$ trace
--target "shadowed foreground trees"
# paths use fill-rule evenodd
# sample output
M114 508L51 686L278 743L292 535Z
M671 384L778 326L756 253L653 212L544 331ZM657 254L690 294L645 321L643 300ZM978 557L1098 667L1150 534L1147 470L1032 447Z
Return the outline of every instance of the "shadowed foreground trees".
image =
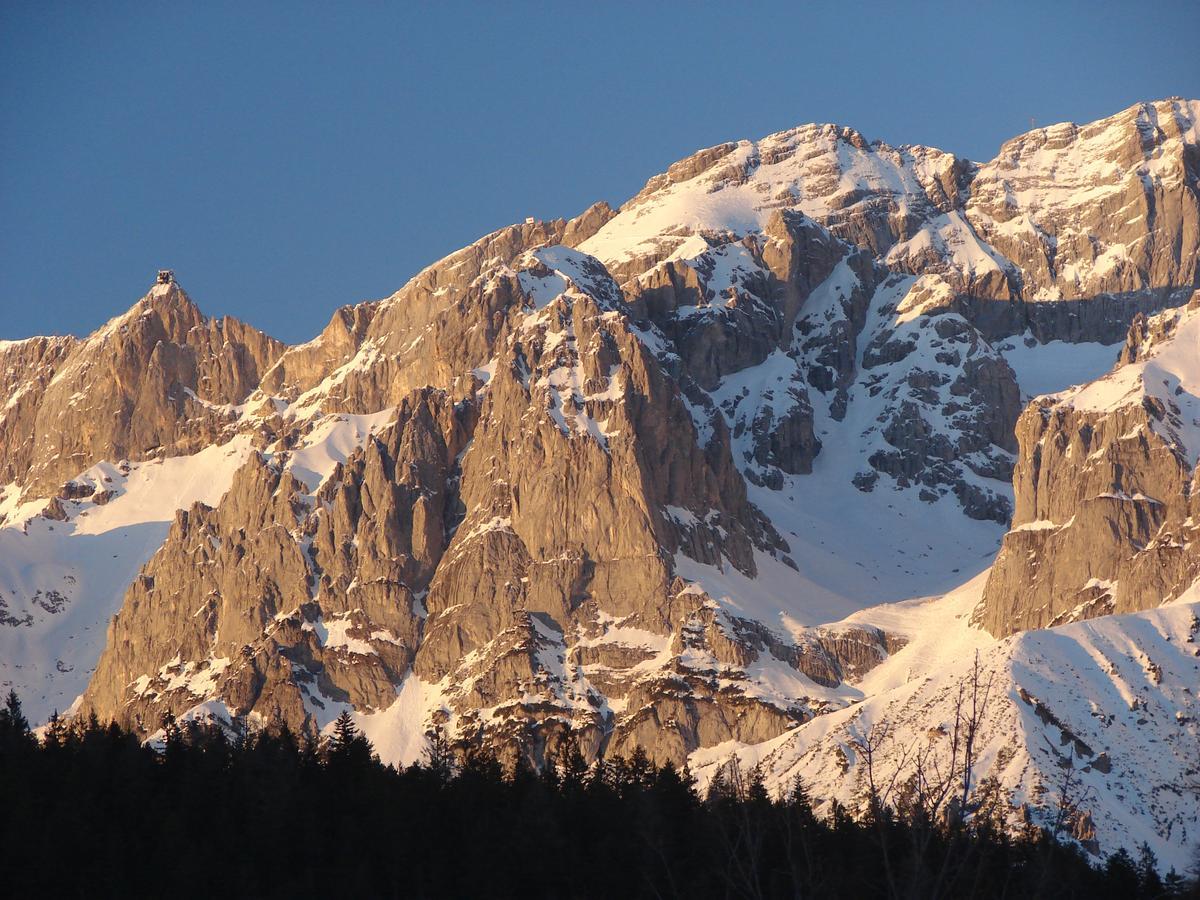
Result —
M221 731L167 721L160 751L142 747L134 736L95 721L50 724L41 743L33 739L14 696L0 713L0 844L6 860L0 892L8 896L166 896L571 897L1020 897L1132 898L1188 895L1181 884L1163 886L1148 859L1121 853L1094 869L1079 852L1038 831L1010 839L989 823L932 827L890 807L876 810L870 822L857 822L836 806L828 817L816 815L802 784L772 798L757 773L727 769L701 800L685 772L653 765L642 755L589 767L568 739L553 770L505 772L492 756L477 751L454 763L446 757L435 734L427 764L398 770L380 765L348 716L338 721L331 739L318 748L285 731L229 738Z

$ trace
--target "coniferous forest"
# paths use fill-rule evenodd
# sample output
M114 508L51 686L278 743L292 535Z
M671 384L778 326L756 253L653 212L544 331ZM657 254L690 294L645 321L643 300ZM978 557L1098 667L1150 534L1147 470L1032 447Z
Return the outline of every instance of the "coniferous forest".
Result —
M701 797L688 773L654 765L641 755L589 766L569 739L552 767L506 769L484 752L455 753L440 734L431 735L423 763L400 770L381 764L347 715L338 721L332 738L317 745L285 730L230 738L222 729L166 720L160 746L146 747L132 734L92 720L52 721L39 740L32 734L14 693L0 714L0 843L4 856L5 897L271 897L774 898L1147 898L1200 896L1196 884L1173 873L1161 877L1151 854L1119 852L1097 866L1077 849L1038 829L1009 837L985 808L964 821L933 823L909 809L884 807L859 820L837 807L817 813L802 783L778 797L768 792L758 774L729 767Z

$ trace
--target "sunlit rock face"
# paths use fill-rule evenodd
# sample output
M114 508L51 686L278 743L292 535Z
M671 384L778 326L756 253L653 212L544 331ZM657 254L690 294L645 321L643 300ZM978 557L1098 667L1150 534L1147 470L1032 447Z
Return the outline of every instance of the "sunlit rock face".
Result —
M643 747L655 760L699 764L719 752L786 744L864 701L919 636L902 607L843 622L856 608L948 592L1000 556L970 608L935 626L971 641L1158 605L1195 581L1190 544L1198 411L1186 358L1195 310L1183 307L1197 285L1197 103L1170 100L1138 105L1098 123L1041 128L1008 142L994 161L978 164L929 147L890 147L842 127L818 124L703 150L672 166L616 211L600 203L573 219L508 226L429 266L389 298L339 308L313 341L289 348L233 319L207 320L173 279L157 285L129 311L87 338L42 338L0 344L0 603L0 673L39 688L33 704L95 712L151 735L165 714L212 717L236 727L277 723L314 735L350 708L389 761L412 761L429 727L541 765L569 733L590 759Z

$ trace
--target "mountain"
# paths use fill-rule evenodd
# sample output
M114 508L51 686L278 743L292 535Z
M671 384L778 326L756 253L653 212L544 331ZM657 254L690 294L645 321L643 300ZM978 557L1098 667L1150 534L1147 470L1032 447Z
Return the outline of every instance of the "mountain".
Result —
M946 769L964 678L988 683L972 777L1009 799L1013 823L1055 819L1054 785L1067 762L1084 785L1071 811L1070 833L1095 853L1147 841L1165 862L1185 865L1199 822L1181 787L1196 767L1196 572L1189 549L1196 448L1192 366L1200 225L1200 101L1147 102L1086 126L1056 125L1016 137L983 165L928 147L889 147L841 126L814 125L701 151L672 166L616 211L601 202L574 219L511 225L432 265L387 299L340 308L313 342L289 348L234 319L208 320L172 280L91 336L0 343L0 648L0 679L19 688L33 714L94 711L152 737L164 714L319 733L348 709L388 762L417 759L430 726L540 766L570 732L590 759L642 749L708 777L732 754L761 764L775 786L801 773L821 796L856 804L877 767L899 785L917 760Z
M991 572L981 607L982 622L992 633L1003 634L1112 613L1148 609L1185 592L1200 575L1200 560L1192 549L1196 526L1193 516L1200 438L1200 291L1185 306L1150 317L1136 316L1117 364L1107 376L1058 394L1037 398L1023 413L1016 427L1020 450L1014 478L1017 501L1013 522Z

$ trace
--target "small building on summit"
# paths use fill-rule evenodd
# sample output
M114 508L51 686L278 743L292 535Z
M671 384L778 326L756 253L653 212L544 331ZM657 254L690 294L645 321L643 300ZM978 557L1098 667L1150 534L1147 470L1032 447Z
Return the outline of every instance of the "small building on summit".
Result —
M157 277L157 284L170 284L175 281L174 273L173 270L167 269L158 270Z

